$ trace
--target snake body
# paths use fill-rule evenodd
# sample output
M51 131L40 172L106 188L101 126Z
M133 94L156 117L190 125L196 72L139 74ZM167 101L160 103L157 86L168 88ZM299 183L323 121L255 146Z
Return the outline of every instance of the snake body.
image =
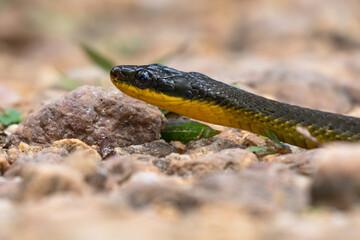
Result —
M314 148L319 144L331 141L360 141L360 119L353 117L310 109L275 101L245 91L215 80L203 74L195 72L184 72L158 64L150 65L127 65L117 66L112 69L110 75L113 84L124 93L130 96L144 101L170 111L203 121L226 126L238 128L263 135L270 132L276 135L280 141L306 148ZM303 129L310 134L310 138L300 132L298 128Z

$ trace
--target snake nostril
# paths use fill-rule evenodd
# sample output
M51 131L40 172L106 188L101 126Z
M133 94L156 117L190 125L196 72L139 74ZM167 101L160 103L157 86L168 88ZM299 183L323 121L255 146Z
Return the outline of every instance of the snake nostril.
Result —
M117 79L119 76L121 72L121 67L117 66L115 67L111 70L110 75L113 79Z

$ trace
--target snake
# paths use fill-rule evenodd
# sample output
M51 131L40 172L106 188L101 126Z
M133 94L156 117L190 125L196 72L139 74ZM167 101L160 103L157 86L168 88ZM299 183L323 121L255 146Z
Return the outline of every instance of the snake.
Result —
M180 71L160 64L152 64L148 65L121 65L113 67L110 73L111 81L118 89L127 95L164 109L198 120L214 124L241 129L265 136L272 132L280 141L303 148L315 148L325 143L333 141L347 141L354 142L360 140L360 118L322 111L289 104L269 99L246 91L211 78L201 73Z

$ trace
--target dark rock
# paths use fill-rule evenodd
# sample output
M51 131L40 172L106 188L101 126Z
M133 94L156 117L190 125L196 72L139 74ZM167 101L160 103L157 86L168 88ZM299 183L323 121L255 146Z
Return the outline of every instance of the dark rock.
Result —
M89 145L96 145L100 146L105 139L111 143L111 147L124 146L152 141L160 138L160 132L165 123L165 118L158 109L138 100L129 97L114 88L106 91L99 87L87 86L83 86L64 95L61 99L57 100L30 114L15 132L19 139L28 143L48 144L60 139L69 138L77 138Z
M13 138L10 134L10 136L8 135L4 132L0 130L0 148L5 148L5 149L9 148L12 144Z
M111 148L111 144L108 138L105 138L104 140L99 147L99 152L103 160L104 159L105 159L112 156L116 154L116 150L112 147Z

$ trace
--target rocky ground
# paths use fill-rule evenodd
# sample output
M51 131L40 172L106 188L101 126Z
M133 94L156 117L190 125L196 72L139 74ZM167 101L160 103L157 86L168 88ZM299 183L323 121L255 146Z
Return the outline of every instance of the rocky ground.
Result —
M360 143L332 143L313 150L306 150L292 146L285 152L270 140L246 131L211 125L222 132L212 138L195 140L185 144L160 140L160 132L168 121L157 108L124 95L111 85L108 74L92 64L75 40L88 41L115 59L117 64L146 64L161 58L164 64L181 69L199 71L225 82L235 84L246 90L288 103L360 117L360 4L356 1L280 1L197 1L191 5L189 1L174 2L163 0L150 4L145 1L77 1L46 2L34 0L31 4L25 1L0 1L0 49L4 51L0 56L0 106L3 110L13 108L23 111L25 120L20 123L0 127L0 240L26 239L208 239L307 239L311 240L360 239ZM64 74L82 85L71 90L61 85ZM271 152L264 150L254 150L253 146L271 148Z

